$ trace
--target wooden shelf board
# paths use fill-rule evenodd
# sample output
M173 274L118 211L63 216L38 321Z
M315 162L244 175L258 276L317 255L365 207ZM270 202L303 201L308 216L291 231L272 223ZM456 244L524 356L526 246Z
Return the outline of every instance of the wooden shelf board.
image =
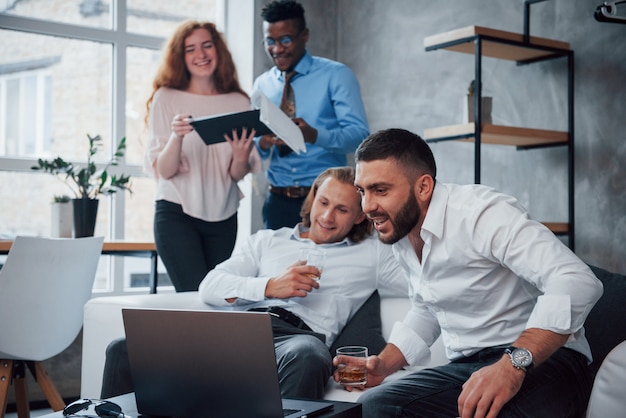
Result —
M569 231L569 224L565 222L541 222L549 229L554 233L557 234L567 234Z
M519 46L487 40L484 40L482 44L482 55L502 59L517 61L521 61L532 60L542 58L553 54L553 52L533 47L534 46L548 47L566 51L570 50L569 43L543 38L531 36L527 46ZM493 29L477 26L469 26L440 34L429 36L424 39L424 47L428 48L472 37L478 35L482 35L510 41L523 42L524 38L522 34ZM466 42L450 46L443 48L452 51L473 54L475 51L473 42Z
M568 141L568 133L563 131L558 131L515 127L487 124L483 124L481 135L481 143L516 146L531 146L561 144L565 145ZM424 139L428 141L462 135L473 135L471 137L459 139L459 141L474 142L475 123L466 123L468 124L452 125L427 129L424 132Z

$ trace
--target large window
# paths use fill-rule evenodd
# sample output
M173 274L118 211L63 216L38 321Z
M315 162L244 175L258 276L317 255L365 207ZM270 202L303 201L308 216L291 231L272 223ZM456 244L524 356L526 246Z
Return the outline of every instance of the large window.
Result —
M88 148L87 134L100 134L107 144L97 155L105 162L122 137L126 137L127 153L125 160L114 171L132 175L132 193L100 198L96 235L104 235L106 240L125 239L136 241L152 241L154 182L143 175L141 165L147 134L144 122L146 101L150 92L153 75L159 62L162 43L181 21L190 18L215 21L222 28L221 5L223 0L187 0L183 2L163 0L0 0L0 208L0 238L11 238L17 235L50 236L50 203L54 195L71 193L64 183L47 174L33 172L31 168L39 158L62 157L77 164L86 160ZM94 290L118 293L142 286L150 268L148 259L102 257Z
M4 127L0 140L0 155L17 155L34 157L43 153L50 147L50 115L51 105L50 101L51 75L49 68L57 60L53 58L38 60L38 62L29 61L16 65L8 65L0 67L0 126Z

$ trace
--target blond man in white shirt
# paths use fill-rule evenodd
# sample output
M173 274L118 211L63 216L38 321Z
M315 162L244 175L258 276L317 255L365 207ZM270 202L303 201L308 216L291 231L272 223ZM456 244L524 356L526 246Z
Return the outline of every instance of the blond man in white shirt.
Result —
M320 399L324 396L325 385L332 373L332 357L329 350L348 322L376 289L385 289L394 293L407 294L407 278L393 256L390 246L382 244L372 235L372 227L361 210L359 196L354 185L354 170L349 167L328 168L316 178L302 208L301 215L303 221L294 227L259 231L249 238L232 256L209 273L199 286L200 298L211 306L225 306L247 310L261 310L287 317L273 321L274 342L282 397ZM325 252L323 271L297 261L301 248L316 248ZM284 322L296 317L297 326Z

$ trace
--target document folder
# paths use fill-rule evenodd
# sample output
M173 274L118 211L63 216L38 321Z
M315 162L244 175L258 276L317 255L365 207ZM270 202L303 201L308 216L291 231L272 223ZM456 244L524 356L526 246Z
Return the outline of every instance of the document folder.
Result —
M234 129L239 135L245 126L249 131L255 128L257 136L272 134L284 141L295 153L307 152L303 136L298 126L261 92L257 91L252 95L252 105L256 108L247 111L193 118L190 123L198 133L207 146L225 141L224 134L231 136Z

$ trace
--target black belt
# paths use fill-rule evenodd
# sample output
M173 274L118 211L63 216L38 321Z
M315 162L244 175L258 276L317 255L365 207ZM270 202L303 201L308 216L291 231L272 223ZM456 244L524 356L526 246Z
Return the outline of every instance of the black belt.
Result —
M253 312L266 312L273 316L282 320L290 324L291 325L304 330L312 331L311 329L301 318L287 310L280 307L274 306L269 307L248 309Z
M270 192L274 194L284 196L290 198L301 198L306 197L309 192L311 188L309 187L297 187L293 186L285 187L279 187L270 185L269 188Z

